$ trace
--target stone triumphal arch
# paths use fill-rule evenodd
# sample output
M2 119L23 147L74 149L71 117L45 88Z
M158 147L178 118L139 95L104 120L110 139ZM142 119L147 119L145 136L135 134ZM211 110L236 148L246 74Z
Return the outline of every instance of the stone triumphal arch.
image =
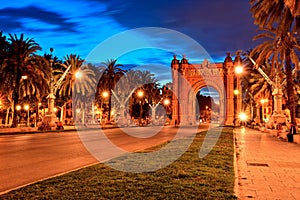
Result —
M241 93L234 95L234 90L240 88L240 81L238 76L234 72L234 67L241 63L241 58L238 54L233 61L229 53L228 53L223 63L211 63L207 60L205 60L200 64L190 64L185 56L180 60L178 60L175 55L171 63L173 84L172 111L172 124L189 125L193 125L197 123L196 110L196 102L197 104L196 95L201 88L208 86L213 87L219 94L219 116L218 123L226 125L234 125L238 114L241 110Z

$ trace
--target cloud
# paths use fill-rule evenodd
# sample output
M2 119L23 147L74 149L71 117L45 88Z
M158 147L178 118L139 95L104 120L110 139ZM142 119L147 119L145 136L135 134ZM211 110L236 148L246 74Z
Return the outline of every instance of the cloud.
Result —
M153 1L144 1L136 0L128 1L120 6L121 0L115 1L108 6L109 10L115 10L111 16L115 18L118 22L124 26L131 28L150 26L154 26L168 28L176 30L186 34L196 40L218 61L223 60L226 54L226 51L234 52L240 49L248 49L253 37L255 34L255 27L252 22L251 13L249 12L250 6L248 1L230 0L225 1L217 0L213 1L209 0L196 1L192 0L181 1L177 0L171 2L167 1L161 1L157 0Z
M15 0L13 1L5 1L0 5L1 19L0 29L7 33L25 33L25 36L32 37L42 46L45 53L52 46L55 50L54 54L61 58L66 55L72 53L76 53L84 58L99 44L113 35L129 29L143 27L160 27L167 28L178 31L189 36L199 43L215 62L223 61L226 56L227 51L233 53L240 49L247 50L253 47L252 37L254 36L256 27L253 24L251 16L249 2L237 0L229 0L225 1L217 0L213 1L209 0L203 0L199 1L193 0L173 0L172 2L164 0L154 0L150 1L142 0L130 0L126 1L116 0L75 0L77 1L64 0L56 1L46 0L42 2L35 0ZM160 33L154 33L157 35L150 40L154 43L160 43L168 49L169 53L157 53L145 54L138 57L129 58L122 63L137 62L133 64L144 64L151 60L161 64L165 63L168 65L174 51L179 55L185 54L191 63L198 63L203 59L195 49L191 46L174 38L168 38L160 37Z
M4 22L0 28L8 32L16 30L22 30L23 32L36 30L53 31L58 31L77 32L75 26L76 26L73 22L68 22L68 19L63 17L56 13L47 11L37 7L33 6L29 6L21 8L6 8L0 9L2 21ZM7 24L11 24L10 26L6 26Z

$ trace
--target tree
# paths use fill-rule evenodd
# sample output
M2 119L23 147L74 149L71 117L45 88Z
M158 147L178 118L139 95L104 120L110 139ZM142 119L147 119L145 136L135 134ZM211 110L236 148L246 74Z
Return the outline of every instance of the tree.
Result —
M63 64L59 64L60 68L58 67L53 71L54 75L54 81L57 87L57 93L62 101L61 112L62 117L63 109L69 99L73 96L73 107L79 106L84 109L86 101L92 94L94 92L96 84L95 72L93 68L89 65L85 65L83 60L79 56L74 54L71 54L64 57L65 60ZM57 83L61 78L64 73L65 77L62 81L61 84ZM72 66L66 74L65 73L69 66Z
M39 103L42 102L42 99L46 98L49 93L49 83L51 72L51 68L49 63L44 57L36 55L32 55L28 60L28 64L26 68L25 67L23 72L25 76L22 76L25 78L21 78L20 87L20 98L26 99L27 103L29 103L33 105L35 105L35 109L36 117L38 120L39 108Z
M112 89L113 99L117 101L113 103L115 104L113 105L117 105L117 109L119 110L120 116L118 122L121 126L127 124L126 116L125 114L126 110L126 106L131 107L132 106L127 104L134 91L138 88L139 82L138 71L134 70L129 70L118 80L113 90Z
M6 36L4 36L2 30L0 33L0 70L5 61L8 57L8 50L9 44L6 38Z
M126 71L127 70L123 70L122 67L124 65L119 64L116 64L117 60L111 59L104 62L103 62L101 67L105 68L105 69L100 80L98 84L98 88L99 88L102 90L108 90L109 92L109 100L108 107L109 105L108 112L108 119L110 122L111 116L111 104L112 90L115 86L117 82L123 75ZM103 92L101 91L97 92L100 94Z
M65 72L70 65L71 65L71 67L61 84L57 89L58 91L58 95L66 97L71 98L72 94L72 91L74 91L74 84L76 80L76 74L81 67L84 61L84 60L79 57L79 56L75 54L71 54L64 57L64 63L60 65L62 68L53 71L54 75L54 83L56 83L61 77ZM75 89L78 90L78 88Z
M41 48L38 43L37 43L31 38L24 38L24 34L21 34L19 38L16 34L9 34L9 40L10 42L8 48L8 57L7 62L2 69L2 76L6 77L5 81L9 80L10 83L6 85L10 87L13 91L13 104L12 109L14 114L14 108L19 102L19 93L21 78L25 73L28 69L30 65L29 60L30 62L30 56L33 56L36 51L41 50ZM17 127L17 115L13 115L12 127Z
M291 116L291 121L294 125L296 123L295 112L295 100L293 78L293 65L292 52L296 45L292 42L293 40L291 36L293 36L299 32L300 23L299 10L299 0L280 0L276 1L262 0L249 0L252 6L251 11L255 20L254 23L258 25L262 29L266 29L276 34L275 44L274 48L281 48L281 54L283 59L281 63L285 63L285 68L287 84L288 99Z

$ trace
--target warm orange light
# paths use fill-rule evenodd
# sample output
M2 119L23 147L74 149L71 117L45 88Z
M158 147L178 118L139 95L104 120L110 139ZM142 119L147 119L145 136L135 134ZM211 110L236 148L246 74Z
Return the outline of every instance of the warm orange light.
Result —
M260 100L261 104L263 104L268 102L268 99L262 99Z
M75 74L76 79L78 79L82 78L83 75L81 71L77 71Z
M243 72L243 67L241 66L236 66L235 69L235 73L238 74L242 74Z
M169 105L170 104L170 100L168 99L164 99L163 103L165 104L163 105Z
M30 105L26 104L25 103L24 108L26 111L29 110L29 106Z
M239 90L236 89L232 92L234 92L234 95L238 95L239 94Z
M20 105L16 105L16 109L17 111L21 110L21 106Z
M144 96L144 92L141 90L140 89L137 93L137 96L141 98L142 97Z
M248 117L247 114L242 112L242 113L239 114L239 119L242 121L246 121Z
M102 94L102 97L107 98L109 95L110 94L106 91L105 90Z

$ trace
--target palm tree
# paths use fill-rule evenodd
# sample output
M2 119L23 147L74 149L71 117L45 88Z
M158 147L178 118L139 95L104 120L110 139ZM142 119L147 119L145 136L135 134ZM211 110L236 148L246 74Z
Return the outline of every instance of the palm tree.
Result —
M2 30L0 33L0 70L2 66L3 65L5 60L7 59L8 55L8 50L9 44L6 38L6 36L4 36Z
M296 44L292 36L298 32L299 32L300 23L299 10L299 0L282 0L278 1L260 0L261 1L253 0L249 0L252 5L251 10L255 19L254 23L258 25L262 29L266 29L272 31L276 34L275 46L273 47L280 49L282 57L283 58L282 63L285 63L285 68L287 84L288 99L291 116L291 121L294 125L296 123L295 112L295 100L294 91L293 76L292 72L293 68L292 66L293 58L292 52L296 45Z
M117 60L111 59L103 63L102 62L102 67L106 68L105 69L100 80L98 84L98 88L101 88L109 91L109 100L108 107L109 105L108 112L108 119L110 122L111 116L111 102L112 90L115 86L117 82L123 75L126 71L127 70L123 70L122 67L124 65L118 64L116 64ZM102 92L103 91L100 91L100 95Z
M299 0L278 0L274 1L264 0L250 0L250 3L252 6L250 10L252 12L254 19L254 24L258 25L261 28L266 28L270 29L274 28L278 28L278 30L282 30L282 33L293 32L298 31L300 23L299 12Z
M138 75L138 71L134 70L129 70L118 80L112 92L114 98L112 99L114 105L117 105L117 110L119 110L120 117L118 121L119 125L123 125L127 124L126 116L125 114L128 101L129 100L133 93L137 88L139 84L138 82L137 84L137 80L139 80ZM130 107L129 104L128 107Z
M300 15L300 1L298 0L285 0L284 2L285 4L290 10L293 17L296 17Z
M252 106L253 104L257 106L259 106L257 102L258 102L259 98L264 97L262 98L270 99L272 96L272 87L266 82L264 77L257 71L252 69L254 67L251 65L246 65L247 70L248 72L246 73L247 75L243 77L242 83L243 91L245 91L245 93L243 99L244 103L242 104L245 106L249 106L251 107L250 108L245 107L244 110L248 109L252 110L251 114L252 118L254 115L254 111ZM268 67L262 67L262 69L266 74L270 74L272 68Z
M35 51L41 50L41 47L31 38L24 39L24 35L22 33L19 38L16 34L9 34L10 38L8 57L7 63L2 68L2 77L6 77L4 81L11 82L5 86L10 87L13 91L13 105L12 109L14 114L14 105L17 105L19 101L19 92L21 79L22 75L25 75L26 71L30 65L29 60L30 60L30 56L34 55ZM17 127L17 116L13 115L12 127Z
M42 100L46 98L49 93L49 83L51 76L51 68L50 64L45 57L35 55L30 57L29 63L30 63L27 68L28 72L25 72L27 78L20 83L20 87L21 95L23 92L23 96L27 96L31 99L35 101L35 109L36 117L38 120L39 108L39 103L43 101Z
M69 66L71 66L65 77L61 83L62 84L58 84L56 89L58 95L62 101L61 112L61 117L65 106L68 101L73 95L74 99L73 106L76 107L75 105L83 105L81 101L82 101L84 96L88 97L95 90L96 82L95 72L90 65L83 65L84 61L79 56L74 54L71 54L64 57L65 60L63 64L58 65L62 68L58 68L53 71L54 75L54 82L57 83L58 81L66 71Z
M74 91L74 84L76 80L76 74L81 67L84 61L84 60L79 57L80 56L73 54L71 54L64 57L65 62L62 64L61 65L62 69L54 70L55 75L54 76L54 82L56 83L64 73L69 66L71 65L71 67L69 71L66 75L65 78L61 84L59 88L57 88L59 96L63 96L66 97L71 98L72 94L72 91Z

